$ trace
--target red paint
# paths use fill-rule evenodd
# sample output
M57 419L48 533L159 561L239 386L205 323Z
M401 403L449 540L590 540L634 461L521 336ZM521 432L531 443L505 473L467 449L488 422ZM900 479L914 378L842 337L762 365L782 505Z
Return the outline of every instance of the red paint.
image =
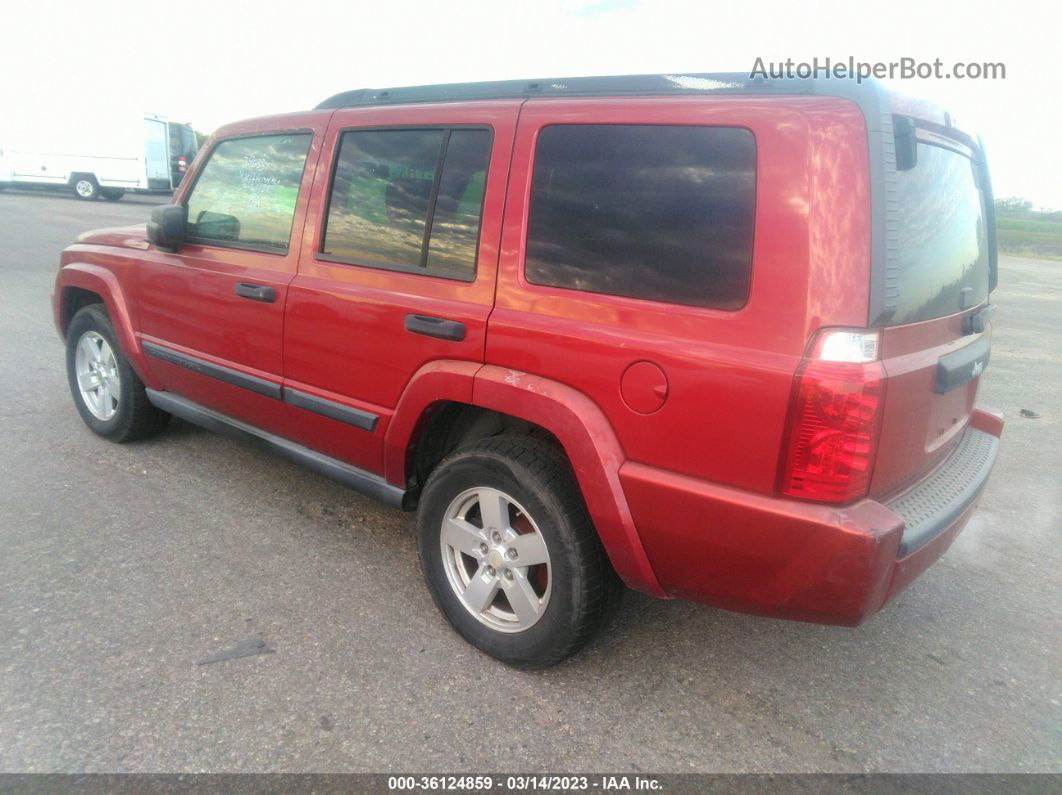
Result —
M881 434L870 494L883 497L897 492L940 463L956 445L973 412L979 379L943 394L937 394L934 389L939 358L975 342L977 338L962 333L963 314L918 323L885 328L882 335L883 365L887 375L888 388L883 410Z
M665 374L661 368L652 362L640 361L633 364L625 371L621 379L621 392L624 402L630 410L640 414L650 414L660 409L666 400L668 393L668 382Z
M298 274L289 287L284 346L286 380L297 388L320 387L340 396L341 402L386 416L393 411L413 375L424 366L439 359L483 362L487 323L493 303L498 241L508 173L508 165L519 102L502 101L486 103L450 103L434 107L355 108L336 111L331 119L321 162L329 166L318 170L304 228L302 251ZM330 171L342 130L357 127L455 124L484 125L493 130L492 161L488 172L476 280L470 283L428 276L325 261L319 258ZM383 422L374 434L338 425L308 412L294 409L288 434L305 444L374 471L381 470L385 429ZM406 314L430 315L463 322L467 330L464 341L454 342L410 334L403 329Z
M720 96L538 99L363 107L250 120L219 129L206 148L233 136L304 129L313 134L286 256L187 243L171 254L148 245L142 227L92 232L64 251L53 303L59 328L72 287L90 290L104 300L124 352L149 387L171 391L378 474L400 488L409 485L414 450L431 415L448 402L482 407L535 423L555 436L567 454L595 525L614 566L629 586L654 595L682 597L760 614L843 624L859 624L943 552L968 518L969 511L923 549L896 560L904 523L880 501L916 480L946 456L966 424L999 436L1003 419L973 407L977 384L935 396L931 384L938 358L972 341L961 334L961 315L883 331L881 363L885 384L871 479L845 496L852 504L833 506L778 496L779 474L797 372L810 340L821 327L865 327L869 311L870 189L866 126L857 105L828 96ZM757 154L755 238L749 301L738 311L713 310L530 285L523 276L524 245L536 138L544 126L562 123L738 125L754 134ZM463 282L320 260L322 225L339 134L349 128L459 125L489 126L493 134L475 281ZM141 342L149 340L217 365L379 417L370 432L144 355ZM407 313L462 321L468 332L459 343L410 334L403 327ZM269 285L278 292L275 304L246 301L233 295L239 280ZM173 201L184 202L207 158L197 156Z
M751 613L827 623L858 624L883 604L902 533L902 522L883 506L868 500L843 508L757 495L628 461L620 471L633 516L655 571L669 595Z
M68 257L69 248L63 253L65 263L57 277L56 288L52 296L54 320L61 336L66 336L63 321L72 294L68 289L75 288L94 293L100 297L106 308L123 352L135 371L149 387L159 387L146 362L135 329L134 321L128 298L133 292L130 275L135 267L135 261L121 251L114 251L89 243L78 247L76 254Z
M997 437L1001 437L1004 425L1004 418L1002 413L993 410L982 406L975 409L970 418L970 427L983 431Z
M558 379L593 397L612 424L629 458L681 473L768 494L775 489L778 461L762 452L780 449L794 372L811 333L829 320L831 325L865 325L867 313L868 213L865 128L855 107L839 100L798 98L735 98L711 103L695 99L553 100L527 103L521 115L514 154L495 309L488 341L488 361ZM750 301L736 312L681 306L527 284L521 273L535 135L545 125L559 122L710 124L743 126L755 134L757 150L757 212ZM615 386L627 367L642 359L654 361L668 375L668 400L660 410L647 416L630 412ZM832 215L841 229L858 229L853 235L811 234ZM830 140L847 171L836 171L823 148ZM830 269L843 266L865 276L830 279ZM736 417L756 417L735 433ZM820 278L837 287L821 297Z

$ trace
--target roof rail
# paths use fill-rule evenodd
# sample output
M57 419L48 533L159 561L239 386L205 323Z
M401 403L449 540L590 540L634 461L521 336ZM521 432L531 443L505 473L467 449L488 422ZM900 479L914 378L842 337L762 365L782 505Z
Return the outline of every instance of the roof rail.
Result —
M787 94L831 94L849 96L853 89L860 90L855 81L802 78L769 80L743 73L692 73L558 78L443 84L377 89L365 88L339 93L321 102L315 109L332 109L350 107L457 101L528 98L538 96L565 97L644 95ZM873 91L868 84L864 90ZM829 81L835 86L825 86Z

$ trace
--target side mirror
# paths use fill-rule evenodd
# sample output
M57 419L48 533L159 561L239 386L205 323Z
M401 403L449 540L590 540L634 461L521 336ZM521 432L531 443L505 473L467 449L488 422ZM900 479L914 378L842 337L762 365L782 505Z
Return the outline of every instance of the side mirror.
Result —
M200 212L195 220L195 234L197 238L204 238L209 240L226 241L238 241L240 236L240 224L238 219L234 216L227 214L204 210Z
M176 248L187 236L187 208L181 205L163 205L153 209L147 227L147 236L149 241L161 250L173 252Z

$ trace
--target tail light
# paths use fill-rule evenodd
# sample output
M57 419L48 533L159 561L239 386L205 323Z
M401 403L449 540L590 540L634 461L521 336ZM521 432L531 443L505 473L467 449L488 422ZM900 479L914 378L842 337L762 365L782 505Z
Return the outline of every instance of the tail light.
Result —
M182 173L186 171L187 166L186 164L186 160L184 156L179 156L177 163L178 171Z
M886 379L879 355L880 337L877 331L828 329L818 334L796 373L779 476L779 491L787 496L830 503L845 503L867 495L879 433Z

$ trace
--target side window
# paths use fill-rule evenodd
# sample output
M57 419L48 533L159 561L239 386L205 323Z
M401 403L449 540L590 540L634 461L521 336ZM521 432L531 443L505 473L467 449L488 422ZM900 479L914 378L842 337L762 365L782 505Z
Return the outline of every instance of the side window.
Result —
M416 272L464 280L473 280L491 138L490 131L476 129L378 130L352 131L343 133L333 183L321 255L326 258L361 265Z
M526 279L535 284L720 309L738 309L746 302L750 283L755 207L755 138L747 129L722 127L632 125L558 125L544 128L539 134L534 165L525 264Z
M490 155L491 135L487 130L456 130L451 133L441 173L425 264L428 270L444 275L473 278L479 235L481 214Z
M217 242L281 252L287 252L298 192L312 135L308 134L273 135L223 140L212 150L187 202L189 237L200 242Z

